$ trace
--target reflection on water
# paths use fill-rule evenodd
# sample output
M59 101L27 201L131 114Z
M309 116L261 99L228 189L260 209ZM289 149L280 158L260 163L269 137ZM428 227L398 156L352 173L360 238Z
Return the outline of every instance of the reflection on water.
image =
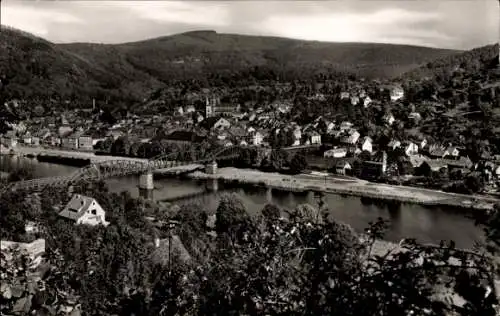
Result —
M471 247L475 241L482 240L482 231L476 227L471 219L465 217L463 213L452 209L434 208L428 208L413 204L395 203L386 203L369 199L329 194L325 194L324 199L332 217L339 221L349 224L356 230L361 232L367 227L369 222L373 222L379 217L390 220L391 226L386 236L387 240L398 241L404 237L412 237L424 242L438 242L442 240L454 240L458 247ZM232 192L238 194L249 212L256 215L268 203L273 203L283 208L290 209L305 203L316 205L318 200L313 193L295 193L273 190L261 187L244 186L236 187L218 182L208 182L186 179L160 179L155 181L155 188L152 195L155 200L167 200L186 195L193 197L175 202L179 204L196 201L205 207L208 212L215 212L221 195L228 192ZM34 160L20 159L6 156L0 158L0 167L4 171L23 163L28 163L35 168L35 173L37 177L64 175L74 172L77 168L73 167L38 162ZM138 180L136 176L108 179L106 183L112 192L129 191L133 197L139 197Z

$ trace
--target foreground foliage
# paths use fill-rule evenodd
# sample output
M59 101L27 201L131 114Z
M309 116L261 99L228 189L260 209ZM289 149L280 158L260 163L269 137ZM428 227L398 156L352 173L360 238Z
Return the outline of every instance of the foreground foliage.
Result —
M134 199L126 194L119 195L107 193L104 184L76 186L73 191L95 197L107 211L108 228L76 226L60 221L53 207L68 202L70 195L49 189L41 194L37 203L26 203L37 199L20 193L2 195L0 203L2 214L2 239L28 239L21 226L24 221L38 219L47 230L40 234L47 240L46 261L51 267L53 278L47 278L43 286L50 293L66 293L65 300L80 304L83 315L243 315L247 314L294 315L496 315L495 306L497 302L492 280L498 278L492 254L499 242L496 228L499 216L496 211L482 221L487 226L491 253L478 248L473 251L456 250L452 243L430 246L407 240L395 249L380 241L387 224L382 220L371 224L362 237L348 226L329 219L327 207L321 198L317 207L302 205L287 213L272 205L265 206L261 216L251 217L237 195L223 196L216 213L215 227L216 237L208 233L206 208L201 205L185 205L175 211L166 212L157 205ZM167 238L168 230L159 222L153 223L144 219L145 214L165 221L173 217L181 224L174 230L192 256L191 262L178 261L174 249L170 254L173 263L167 267L150 259L155 251L154 237ZM21 282L22 286L30 284L29 278L14 278L24 263L14 261L8 265L2 264L2 280L10 286ZM46 306L55 309L66 301L45 298L41 304L22 307L32 312ZM12 313L16 302L5 298L1 302L3 314ZM21 292L32 299L41 289L36 287ZM453 293L453 304L447 300Z

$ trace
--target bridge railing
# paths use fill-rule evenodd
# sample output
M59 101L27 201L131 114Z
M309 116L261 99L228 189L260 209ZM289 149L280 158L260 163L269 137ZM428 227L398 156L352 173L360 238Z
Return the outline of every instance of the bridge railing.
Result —
M194 161L181 161L173 159L177 157L179 153L173 153L157 156L145 162L141 161L118 160L98 162L82 168L67 176L60 176L43 178L21 181L10 184L7 188L14 189L26 189L45 186L66 184L96 178L104 179L110 177L117 176L121 176L151 171L157 169L168 168L195 163L204 164L219 159L229 159L239 157L241 146L232 146L223 148L217 151L209 153L202 158Z

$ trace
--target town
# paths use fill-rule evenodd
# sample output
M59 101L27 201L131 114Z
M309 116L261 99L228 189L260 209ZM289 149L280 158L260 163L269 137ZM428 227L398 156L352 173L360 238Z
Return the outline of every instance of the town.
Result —
M465 141L463 135L450 135L436 133L436 123L446 119L467 120L467 115L485 115L481 110L471 111L475 105L465 103L447 111L445 105L439 103L437 95L433 95L434 101L409 102L409 90L405 92L400 83L350 82L347 87L318 85L315 90L303 94L290 84L279 84L280 93L286 96L267 102L238 101L231 91L217 95L206 89L200 93L188 93L167 109L164 100L155 100L142 106L156 114L141 114L142 109L111 113L93 98L88 108L68 110L45 109L43 105L32 106L17 100L9 101L5 106L13 111L29 113L27 118L16 123L6 123L9 128L2 136L2 153L16 152L16 148L27 147L45 149L58 149L126 157L149 158L168 152L174 152L203 143L218 147L245 146L258 149L268 156L275 150L286 154L273 156L275 171L289 170L293 156L302 155L306 161L297 171L308 169L328 172L332 174L352 176L373 181L424 187L466 194L475 193L496 194L500 173L500 152L495 143L480 147L480 152L475 151L478 145ZM499 84L486 84L480 88L480 103L498 109L492 102L498 99ZM251 163L249 167L262 167L263 159ZM163 106L165 111L152 111ZM293 93L298 97L285 98Z
M164 2L2 2L0 40L0 315L125 315L293 315L390 316L394 315L499 316L500 308L500 48L486 32L499 8L485 2L448 1L440 2L323 2L254 3L250 1Z

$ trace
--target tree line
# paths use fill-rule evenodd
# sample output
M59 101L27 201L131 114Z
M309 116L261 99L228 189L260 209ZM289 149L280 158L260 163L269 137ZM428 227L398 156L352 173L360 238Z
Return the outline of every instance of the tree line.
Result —
M72 197L63 190L45 189L41 194L7 193L0 197L2 240L27 240L41 236L47 240L46 260L50 267L42 276L43 288L29 283L30 278L21 267L29 263L20 259L2 267L2 290L0 304L3 313L24 314L36 311L55 316L58 307L79 303L84 315L222 315L240 314L349 315L448 315L452 312L458 315L496 315L498 303L491 282L499 276L494 264L500 244L498 226L500 218L498 210L477 219L485 228L488 243L474 251L456 249L452 242L433 246L420 244L411 238L400 244L399 250L385 254L375 250L378 239L382 238L388 224L381 219L369 225L362 236L330 217L327 205L321 195L316 196L317 205L300 205L290 211L267 205L260 214L250 215L237 195L227 195L220 198L214 225L207 224L208 211L203 204L193 203L167 209L157 204L134 199L127 194L110 194L103 183L75 185L73 192L95 197L107 212L108 228L76 226L61 219L56 213ZM172 231L162 224L174 219L178 224L173 230L190 254L191 260L182 260L176 250L164 253L162 262L153 260L158 251L154 244L154 237L167 238ZM465 300L465 304L450 304L438 296L445 287ZM26 220L38 220L43 228L35 237L23 232ZM152 223L144 216L154 216L158 220Z

